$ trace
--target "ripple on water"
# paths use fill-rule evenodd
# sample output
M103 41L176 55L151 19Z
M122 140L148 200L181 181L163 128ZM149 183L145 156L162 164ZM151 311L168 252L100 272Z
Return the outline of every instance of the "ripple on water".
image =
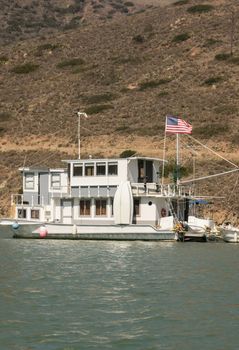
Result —
M22 350L105 349L181 349L185 350L210 349L237 349L239 341L238 330L239 312L238 295L238 278L235 267L239 262L238 245L216 244L186 244L164 243L122 242L97 242L1 240L0 245L0 349Z

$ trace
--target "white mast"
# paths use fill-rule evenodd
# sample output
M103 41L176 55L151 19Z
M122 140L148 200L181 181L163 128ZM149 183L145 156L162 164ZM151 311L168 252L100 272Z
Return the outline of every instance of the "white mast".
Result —
M88 118L87 114L83 112L78 111L77 113L78 117L78 130L77 134L78 140L78 159L81 159L81 154L80 156L81 150L80 135L80 130L81 124L80 126L81 116L85 116L83 117Z

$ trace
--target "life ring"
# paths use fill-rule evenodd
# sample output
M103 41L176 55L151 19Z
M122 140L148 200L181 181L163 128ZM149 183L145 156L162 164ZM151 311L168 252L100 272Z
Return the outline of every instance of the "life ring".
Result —
M166 217L167 213L166 209L164 208L162 208L161 211L161 217Z

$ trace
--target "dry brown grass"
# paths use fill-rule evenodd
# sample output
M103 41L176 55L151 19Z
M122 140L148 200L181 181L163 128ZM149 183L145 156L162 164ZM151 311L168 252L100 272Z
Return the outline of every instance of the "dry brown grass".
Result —
M165 116L170 113L181 116L193 124L195 135L210 145L219 148L219 152L238 162L238 150L237 131L239 127L238 111L239 107L238 95L239 89L239 65L215 60L215 56L222 52L228 52L229 42L229 14L225 6L225 1L213 1L213 15L205 12L199 16L187 13L188 5L155 8L130 16L99 22L95 21L68 32L26 40L1 47L1 57L8 57L0 67L1 78L0 131L1 135L0 148L1 161L11 170L16 169L24 154L32 154L38 151L38 161L48 152L74 157L77 150L76 128L77 122L76 112L92 108L96 105L109 105L109 109L104 108L96 114L89 115L88 120L82 120L82 151L86 156L90 154L95 155L117 156L126 149L135 149L139 154L162 157L162 144ZM32 73L20 75L12 72L13 67L23 65L28 62L38 65L38 69ZM78 57L85 63L76 73L72 67L65 69L56 68L60 62L69 62ZM172 39L181 33L190 33L190 39L173 44ZM144 89L140 89L142 82L152 82ZM136 42L132 39L139 36L145 39L141 42ZM234 0L233 5L235 10L239 9L239 4ZM213 77L221 77L220 81L211 81ZM199 2L190 0L190 7ZM217 185L211 184L214 192ZM52 166L52 158L47 165ZM203 165L203 170L207 169L207 165ZM203 84L208 80L211 84ZM41 54L36 55L40 48ZM209 129L208 125L216 126Z

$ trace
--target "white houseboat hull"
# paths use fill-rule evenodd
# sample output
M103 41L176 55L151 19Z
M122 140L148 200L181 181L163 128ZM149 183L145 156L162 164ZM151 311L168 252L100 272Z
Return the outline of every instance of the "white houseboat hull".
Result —
M131 240L133 241L137 240L144 241L175 241L175 232L172 230L159 230L149 225L85 225L51 224L47 224L43 227L34 228L32 231L26 228L22 229L22 228L14 230L13 238L34 238L57 239L65 239L88 240L122 240L127 241ZM45 231L45 235L41 233Z

